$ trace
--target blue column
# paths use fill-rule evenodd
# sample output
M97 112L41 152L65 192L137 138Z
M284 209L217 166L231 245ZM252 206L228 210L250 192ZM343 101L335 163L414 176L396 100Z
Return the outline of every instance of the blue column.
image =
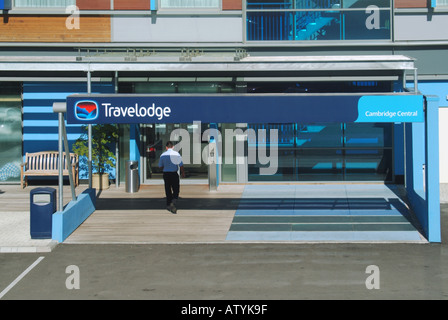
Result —
M138 124L131 124L130 127L130 160L136 161L140 161L140 152L139 147L140 143L139 126Z
M439 180L439 140L438 117L438 98L433 96L425 96L426 103L425 123L409 123L405 124L406 128L406 186L407 194L411 207L417 218L423 230L424 236L431 242L441 242L440 207Z
M439 164L439 115L438 98L434 96L427 96L426 117L426 192L428 221L428 240L431 242L441 242L441 230L440 207L440 203Z
M426 201L423 183L423 173L422 169L425 162L425 149L424 145L425 139L424 123L405 123L406 133L405 138L406 144L405 173L407 197L410 205L418 220L423 230L424 236L428 236Z

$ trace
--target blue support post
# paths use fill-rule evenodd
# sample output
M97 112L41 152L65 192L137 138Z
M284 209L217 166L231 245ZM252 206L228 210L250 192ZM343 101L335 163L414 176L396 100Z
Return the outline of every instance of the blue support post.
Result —
M131 124L130 129L130 160L139 161L140 161L140 152L139 147L140 143L139 130L139 125L137 124Z
M140 152L140 132L139 128L140 128L138 124L131 124L130 127L130 151L129 160L136 161L140 162L141 153ZM142 169L142 164L139 164L138 168L139 172L139 177Z
M431 242L441 242L441 229L440 208L439 155L439 115L438 98L434 96L428 96L426 99L426 193L428 222L428 240Z
M151 0L150 3L150 10L153 11L157 11L158 9L158 0Z
M411 207L417 218L423 230L424 235L429 242L441 242L440 207L439 178L439 143L438 108L438 98L433 96L425 97L426 104L425 119L425 123L406 123L406 173L406 186L407 194Z

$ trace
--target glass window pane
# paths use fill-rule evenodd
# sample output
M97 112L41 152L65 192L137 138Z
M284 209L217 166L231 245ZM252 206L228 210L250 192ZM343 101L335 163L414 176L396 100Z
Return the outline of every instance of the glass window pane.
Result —
M219 91L219 84L217 83L207 83L197 82L195 83L179 83L178 86L178 93L218 93Z
M22 122L21 103L20 98L8 98L0 97L0 179L0 183L5 182L16 182L20 181L20 167L22 160Z
M361 8L365 9L369 6L372 5L376 6L380 8L390 8L391 6L391 0L343 0L343 8Z
M339 11L301 11L297 12L247 12L247 39L260 41L271 40L341 40L341 15Z
M197 150L193 146L194 143L200 143L201 145L199 152L203 150L207 143L201 143L201 141L193 141L194 136L202 137L202 131L207 129L207 125L203 123L203 128L193 128L193 124L150 124L145 126L143 132L146 136L146 141L145 146L147 163L146 164L146 179L162 179L163 174L162 170L158 165L161 154L166 151L165 146L168 141L172 140L176 146L182 139L180 136L178 141L173 138L172 132L177 129L182 129L189 132L189 144L183 145L188 149L179 151L183 159L186 176L189 179L206 179L208 176L208 166L202 161L199 163L194 163L195 157L198 156L192 153ZM193 130L201 130L197 135L193 135ZM200 154L198 159L202 159L201 154Z
M374 181L392 181L392 149L366 149L364 150L346 150L345 163L345 170L346 180L351 181L363 181L367 180Z
M294 38L293 32L294 14L290 12L247 12L247 40L256 40L260 41L267 40L293 40Z
M298 181L338 181L343 180L343 154L342 150L318 149L303 149L297 151L297 165Z
M66 7L72 5L76 5L76 0L15 0L14 4L16 8L17 7L40 7L44 8L49 7Z
M218 8L219 6L219 0L161 0L161 8Z
M234 93L235 91L235 85L230 83L221 83L220 86L220 93Z
M176 93L176 84L174 83L165 83L161 82L163 83L135 83L134 86L134 92L137 93L141 94L146 93L161 93L159 94L168 93Z
M250 141L249 143L255 146L259 144L268 145L268 146L272 143L277 143L279 148L286 147L293 147L294 145L295 128L295 124L261 124L249 124L248 129L254 130L256 141ZM277 130L277 135L278 141L271 141L271 130ZM266 130L266 134L263 138L259 136L260 131L263 132L262 130Z
M237 181L237 176L236 169L237 171L236 158L236 139L231 135L226 135L226 130L230 130L234 131L236 128L236 124L221 123L220 127L220 131L222 135L222 155L221 176L221 180L225 182L233 182ZM227 139L232 139L231 141L227 141Z
M248 128L257 131L263 129L271 130L278 129L278 169L275 175L267 176L260 176L260 168L266 168L271 164L261 165L257 156L257 162L248 164L249 181L360 181L391 181L393 177L392 153L393 125L389 123L342 123L336 124L251 124ZM256 154L259 145L273 143L269 139L271 135L267 132L267 141L261 141L258 135L256 141L248 140L248 154Z
M258 156L257 159L257 164L248 164L248 181L296 181L295 149L291 148L282 148L278 150L278 167L277 172L273 175L260 175L260 168L269 168L270 164L263 165L258 162Z
M341 7L341 1L343 0L295 0L295 8L298 9L328 9L333 8L337 9Z
M274 1L248 0L247 9L258 10L257 12L247 11L247 40L265 41L274 40L296 40L300 41L311 40L374 40L378 39L387 40L391 39L391 0L372 1L358 0L296 0L293 5L288 1ZM280 12L272 10L288 9L289 11ZM321 11L318 9L327 9Z
M347 123L345 130L345 146L349 148L352 147L392 147L392 132L393 128L391 123Z
M297 124L297 131L296 144L298 148L307 148L338 147L342 147L343 140L342 137L342 124Z
M307 12L303 11L296 13L295 18L296 23L295 40L341 40L341 12L334 10L336 11L311 11Z
M291 0L247 0L247 9L292 9L293 7L293 1Z
M382 40L390 39L390 10L376 10L372 12L360 11L348 11L343 13L345 22L344 29L343 40L365 40L384 39Z

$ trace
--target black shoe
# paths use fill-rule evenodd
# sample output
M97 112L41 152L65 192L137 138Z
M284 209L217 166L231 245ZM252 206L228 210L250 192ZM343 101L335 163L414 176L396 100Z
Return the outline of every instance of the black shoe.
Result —
M169 211L170 211L174 214L178 213L177 212L177 209L174 204L175 203L171 203L169 207Z

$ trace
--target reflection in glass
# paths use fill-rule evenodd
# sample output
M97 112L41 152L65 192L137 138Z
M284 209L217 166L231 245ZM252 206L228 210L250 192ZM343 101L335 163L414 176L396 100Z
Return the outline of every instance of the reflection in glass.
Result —
M161 0L161 8L218 8L219 6L219 0Z
M247 12L247 36L248 40L294 40L294 19L294 14L290 12Z
M390 10L379 10L375 12L365 11L348 11L343 13L343 19L345 22L341 40L363 40L372 39L370 40L379 39L390 39L391 25L390 14Z
M247 9L292 9L293 1L291 0L247 0Z
M22 154L22 123L21 102L20 97L4 97L0 97L0 179L0 183L5 182L16 182L20 181L20 169Z
M390 0L370 1L334 1L330 0L324 1L295 1L293 7L289 1L265 1L252 1L248 0L246 16L247 41L286 41L294 40L298 41L313 40L374 40L378 39L387 40L391 38L391 9Z
M346 150L345 163L345 170L346 180L360 181L364 180L379 181L392 181L392 170L391 166L392 160L392 149L357 149L355 150Z
M392 147L392 126L388 123L348 123L344 125L345 134L345 138L344 142L347 147Z
M362 181L366 180L377 181L391 181L393 177L392 155L393 125L389 123L376 123L302 124L252 124L248 127L256 131L262 129L271 130L278 129L278 169L276 174L271 176L260 176L260 168L266 167L271 164L263 166L257 158L257 163L248 165L249 181ZM248 141L248 148L254 150L262 143L267 143L258 139L254 141ZM273 141L267 141L268 145ZM268 131L267 136L271 136Z
M391 6L391 0L367 0L369 1L363 0L341 0L343 9L344 8L357 8L364 9L371 5L374 5L380 8L390 8Z

